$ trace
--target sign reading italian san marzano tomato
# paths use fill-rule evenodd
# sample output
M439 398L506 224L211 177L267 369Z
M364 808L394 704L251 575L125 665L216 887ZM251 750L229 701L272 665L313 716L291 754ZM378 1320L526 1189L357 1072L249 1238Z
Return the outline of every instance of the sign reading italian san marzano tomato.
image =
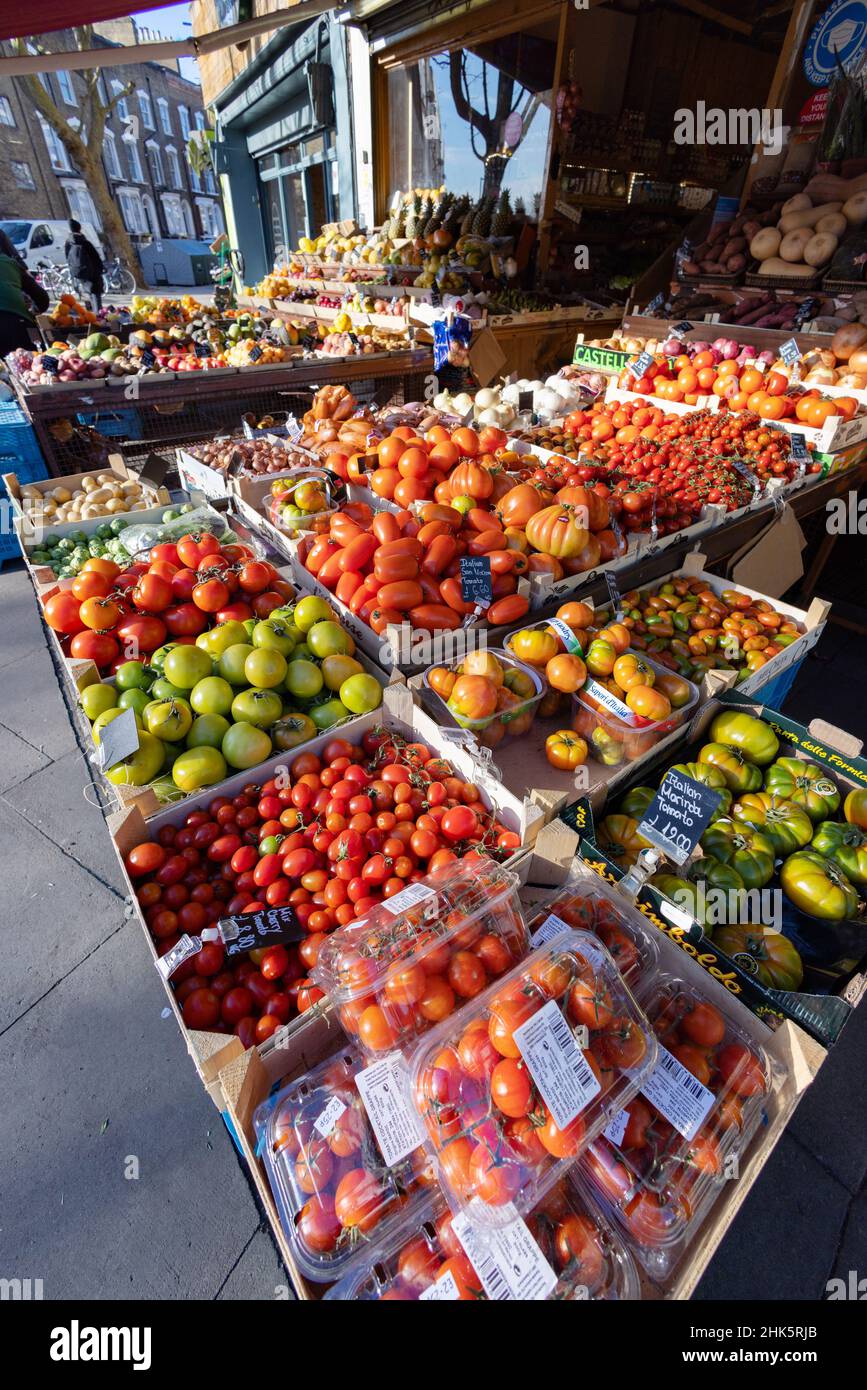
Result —
M803 63L807 78L816 87L826 86L833 76L841 67L849 73L857 69L867 47L867 4L862 0L834 0L834 2L815 24L805 44Z

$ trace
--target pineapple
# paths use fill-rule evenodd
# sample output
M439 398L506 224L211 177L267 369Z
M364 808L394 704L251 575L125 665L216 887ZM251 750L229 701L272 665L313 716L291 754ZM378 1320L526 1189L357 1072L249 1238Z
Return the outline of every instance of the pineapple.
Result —
M503 190L500 195L492 221L490 230L490 234L495 237L504 237L508 234L513 216L508 191Z
M485 237L489 235L494 201L492 197L486 197L477 205L478 209L473 219L471 230L474 235Z
M404 236L410 239L414 239L419 233L419 225L421 213L421 201L417 195L414 195L407 211L404 230Z
M477 216L480 215L482 205L480 201L474 204L471 203L464 216L461 222L460 228L460 232L462 236L468 235L473 229L474 222Z
M431 200L427 192L425 192L421 200L420 208L418 216L417 229L417 235L424 235L424 229L432 216L433 208Z

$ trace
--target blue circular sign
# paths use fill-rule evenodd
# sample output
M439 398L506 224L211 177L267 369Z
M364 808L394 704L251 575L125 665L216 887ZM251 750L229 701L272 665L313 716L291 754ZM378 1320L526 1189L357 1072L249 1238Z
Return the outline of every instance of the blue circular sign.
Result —
M825 86L841 66L850 71L857 66L867 46L867 4L862 0L835 0L827 12L819 19L808 37L804 51L804 70L809 81L816 86Z

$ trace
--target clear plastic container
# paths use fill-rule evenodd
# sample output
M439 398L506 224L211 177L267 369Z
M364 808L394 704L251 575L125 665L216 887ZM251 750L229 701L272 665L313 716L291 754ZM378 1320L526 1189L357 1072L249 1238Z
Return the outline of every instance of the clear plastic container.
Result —
M526 914L531 945L534 949L566 927L591 932L601 940L612 956L622 976L638 996L656 972L660 951L654 935L656 928L647 928L641 914L626 898L578 860L572 865L565 881L543 902Z
M675 1267L728 1179L736 1177L739 1159L769 1111L783 1071L742 1029L695 989L676 978L662 978L652 1000L644 1001L660 1047L654 1074L645 1080L640 1093L590 1146L579 1165L580 1179L589 1182L626 1235L628 1242L647 1272L656 1279L667 1277Z
M573 729L587 741L590 756L607 766L615 766L640 759L662 739L690 719L699 702L699 691L695 684L653 661L645 653L631 652L660 676L675 677L689 688L689 699L663 719L654 721L633 712L625 702L597 680L589 678L583 688L572 696L573 710Z
M362 919L327 935L311 975L336 1005L340 1021L348 1036L370 1057L380 1057L395 1049L405 1049L430 1027L458 1009L527 955L529 937L520 911L517 876L484 857L474 861L458 860L378 904Z
M365 1061L348 1048L282 1089L258 1107L253 1119L258 1145L286 1236L302 1274L316 1282L330 1282L339 1278L359 1261L366 1263L369 1251L409 1219L416 1204L426 1200L425 1173L428 1166L423 1149L417 1145L398 1161L387 1163L389 1143L399 1149L420 1135L394 1129L380 1145L357 1082L365 1071Z
M622 1301L640 1298L640 1287L635 1262L591 1195L578 1189L569 1176L549 1192L527 1217L500 1231L455 1218L438 1191L423 1211L417 1211L412 1229L403 1228L369 1254L366 1267L354 1269L326 1293L325 1300L344 1301L513 1301Z
M573 628L561 618L551 618L532 623L523 622L504 638L504 649L513 660L520 661L538 672L547 688L544 676L547 661L554 655L568 653L582 656L592 638L587 633L586 629L578 630ZM537 662L530 660L528 656L518 656L514 649L516 636L526 632L546 632L554 638L556 650L549 643L546 650L539 654L545 657Z
M447 724L452 720L460 727L473 733L481 743L494 747L505 737L518 737L528 733L534 722L537 709L544 696L546 687L544 680L533 667L514 658L505 649L488 648L460 661L429 667L424 673L423 682L437 711ZM484 717L470 718L458 712L431 683L431 673L447 672L459 679L463 674L476 675L475 671L465 672L468 661L479 663L479 673L492 672L492 685L498 680L502 682L496 692L497 706L494 712Z
M333 475L324 469L302 468L289 472L279 480L280 492L270 495L265 504L269 519L276 528L290 535L303 531L323 532L327 530L330 519L339 509L335 491ZM290 515L282 504L288 500L294 506L294 497L309 485L315 497L317 488L324 498L326 505L315 512L298 506L299 515Z
M423 1121L441 1185L451 1207L487 1224L504 1225L515 1211L528 1213L566 1172L584 1148L633 1099L657 1059L654 1033L602 943L590 934L566 928L454 1016L444 1020L423 1040L412 1058L413 1101Z

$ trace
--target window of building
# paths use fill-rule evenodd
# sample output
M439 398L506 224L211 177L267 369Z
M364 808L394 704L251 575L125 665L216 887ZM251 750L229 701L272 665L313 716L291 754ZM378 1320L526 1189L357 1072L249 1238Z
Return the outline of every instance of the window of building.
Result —
M78 103L71 74L65 70L59 70L56 75L61 95L65 104L69 106L77 106Z
M149 130L154 130L155 126L151 101L149 94L143 91L139 91L138 96L138 101L141 118L144 127Z
M183 189L183 184L180 166L177 152L174 146L166 146L164 150L168 164L169 182L171 186L176 189Z
M101 73L97 79L97 92L99 99L103 106L107 105L108 98L105 81Z
M205 198L198 198L195 200L198 208L204 237L211 240L215 239L223 230L222 219L219 205Z
M41 115L38 116L52 169L59 172L67 172L71 167L68 152L64 144L54 130Z
M180 199L177 195L163 194L162 201L169 235L175 237L184 237L188 234Z
M48 74L46 73L36 73L38 79L46 92L49 96L53 96ZM32 55L38 55L39 51L34 43L27 39L25 44L27 52Z
M118 189L117 195L125 227L132 234L138 234L147 233L149 229L140 193L133 189Z
M146 146L147 156L150 164L153 182L157 185L161 185L165 183L165 179L161 155L159 147L154 141L147 141Z
M130 174L130 178L136 182L144 182L144 178L140 155L137 143L133 140L127 140L123 137L126 145Z
M188 140L190 133L190 117L188 108L183 105L179 105L178 110L181 132L184 140Z
M84 224L90 223L98 229L101 228L101 222L90 194L83 180L76 180L63 183L71 216Z
M11 161L10 166L13 178L18 187L24 189L35 190L36 186L29 163L22 161Z
M208 192L216 196L217 190L213 173L210 168L205 171L205 186Z
M338 220L337 186L333 174L336 164L336 151L327 135L314 141L298 142L258 161L258 171L264 196L262 202L266 235L271 256L279 260L285 259L285 248L296 245L301 236L314 235L323 222ZM209 170L210 191L217 192L213 176Z
M129 114L127 98L124 95L117 103L115 109L120 120L125 121L129 121ZM111 89L113 98L123 91L126 84L118 79L112 79L111 84Z
M195 113L195 123L196 129L201 131L206 129L206 120L204 110L197 110Z
M168 101L164 98L157 98L157 105L161 127L165 134L172 135L171 115Z
M112 131L106 130L104 136L104 153L105 165L110 178L119 179L123 177L115 136Z
M188 165L190 181L192 187L195 192L203 192L201 177L197 169L195 169L192 165Z
M16 124L10 101L6 96L0 96L0 124L9 127L15 127Z

